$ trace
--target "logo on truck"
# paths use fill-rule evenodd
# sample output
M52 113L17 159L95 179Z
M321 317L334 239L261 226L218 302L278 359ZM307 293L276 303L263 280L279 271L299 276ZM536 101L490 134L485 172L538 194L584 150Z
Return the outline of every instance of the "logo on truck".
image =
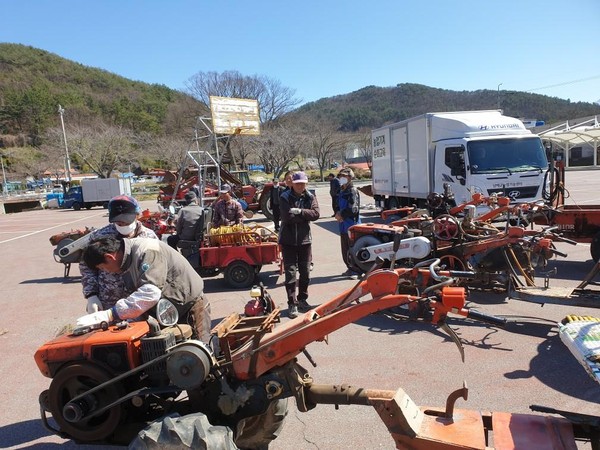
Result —
M498 124L496 125L482 125L479 127L480 131L494 130L503 129L518 129L520 128L519 124Z
M380 136L375 136L373 139L373 159L385 157L386 156L385 139L385 135L378 135Z

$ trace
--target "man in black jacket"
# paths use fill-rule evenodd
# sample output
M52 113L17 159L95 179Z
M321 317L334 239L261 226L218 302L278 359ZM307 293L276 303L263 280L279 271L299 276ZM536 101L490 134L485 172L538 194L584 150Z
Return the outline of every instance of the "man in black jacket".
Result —
M284 192L280 198L281 228L279 239L283 258L285 277L285 285L288 301L288 317L293 318L298 316L298 311L305 312L312 308L308 303L308 288L310 281L310 266L312 259L312 241L310 227L310 222L318 219L320 215L319 207L316 197L306 190L308 178L304 172L297 172L292 175L292 188ZM296 272L299 272L298 288L296 293Z

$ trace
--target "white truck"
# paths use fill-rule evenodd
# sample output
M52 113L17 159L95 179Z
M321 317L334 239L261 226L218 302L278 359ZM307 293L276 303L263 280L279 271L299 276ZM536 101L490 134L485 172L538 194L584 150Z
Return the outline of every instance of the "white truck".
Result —
M378 206L389 209L416 204L424 207L429 193L444 193L444 183L449 185L457 204L470 201L473 193L479 192L485 196L500 193L520 202L532 201L541 198L548 165L545 149L540 138L525 127L521 120L503 115L500 110L428 113L377 129L372 131L372 190Z
M99 178L97 179L85 179L81 181L81 185L71 187L64 196L63 207L69 209L79 210L83 207L89 209L95 206L100 206L107 208L111 198L120 195L131 195L131 182L129 178L107 178L103 179Z

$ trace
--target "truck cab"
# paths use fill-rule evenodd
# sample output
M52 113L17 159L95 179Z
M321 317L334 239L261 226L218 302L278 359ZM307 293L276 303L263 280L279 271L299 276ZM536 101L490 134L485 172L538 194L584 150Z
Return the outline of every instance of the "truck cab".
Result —
M81 186L74 186L69 188L63 198L63 208L70 209L79 210L84 206L83 194Z
M549 168L545 150L539 137L532 134L519 123L512 125L513 119L504 117L506 124L506 131L490 130L478 130L464 131L464 136L457 139L441 139L435 142L434 158L435 164L433 178L435 192L443 192L443 184L449 184L456 198L457 203L468 202L474 193L490 196L495 194L510 197L513 202L530 201L542 198L545 171Z

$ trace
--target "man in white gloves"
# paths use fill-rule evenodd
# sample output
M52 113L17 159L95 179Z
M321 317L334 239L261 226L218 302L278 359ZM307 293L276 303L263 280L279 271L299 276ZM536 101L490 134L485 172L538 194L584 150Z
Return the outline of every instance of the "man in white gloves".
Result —
M123 320L133 320L145 317L145 313L159 302L160 298L166 298L172 302L178 310L181 323L188 323L193 327L193 337L209 343L211 323L210 314L210 306L203 294L203 280L180 253L161 241L141 238L123 239L107 236L93 242L84 250L83 258L88 267L108 273L122 275L126 290L131 293L120 299L109 309L93 313L79 318L76 324L77 328L97 325L105 322L109 324Z
M312 308L308 301L308 288L310 281L310 271L312 259L312 241L310 227L310 222L318 219L320 215L319 207L316 197L307 190L308 176L303 172L297 172L292 175L292 188L283 192L280 199L281 225L279 239L284 264L285 284L288 302L288 317L292 318L297 317L299 311L304 312ZM296 284L296 272L300 274Z
M131 293L126 291L121 274L105 272L90 268L82 261L79 266L82 279L83 294L87 301L86 311L89 313L109 309L120 299ZM155 233L141 224L137 219L142 210L137 201L131 196L121 195L111 199L108 205L109 219L109 225L94 231L91 239L94 240L104 236L125 237L140 237L158 239Z

